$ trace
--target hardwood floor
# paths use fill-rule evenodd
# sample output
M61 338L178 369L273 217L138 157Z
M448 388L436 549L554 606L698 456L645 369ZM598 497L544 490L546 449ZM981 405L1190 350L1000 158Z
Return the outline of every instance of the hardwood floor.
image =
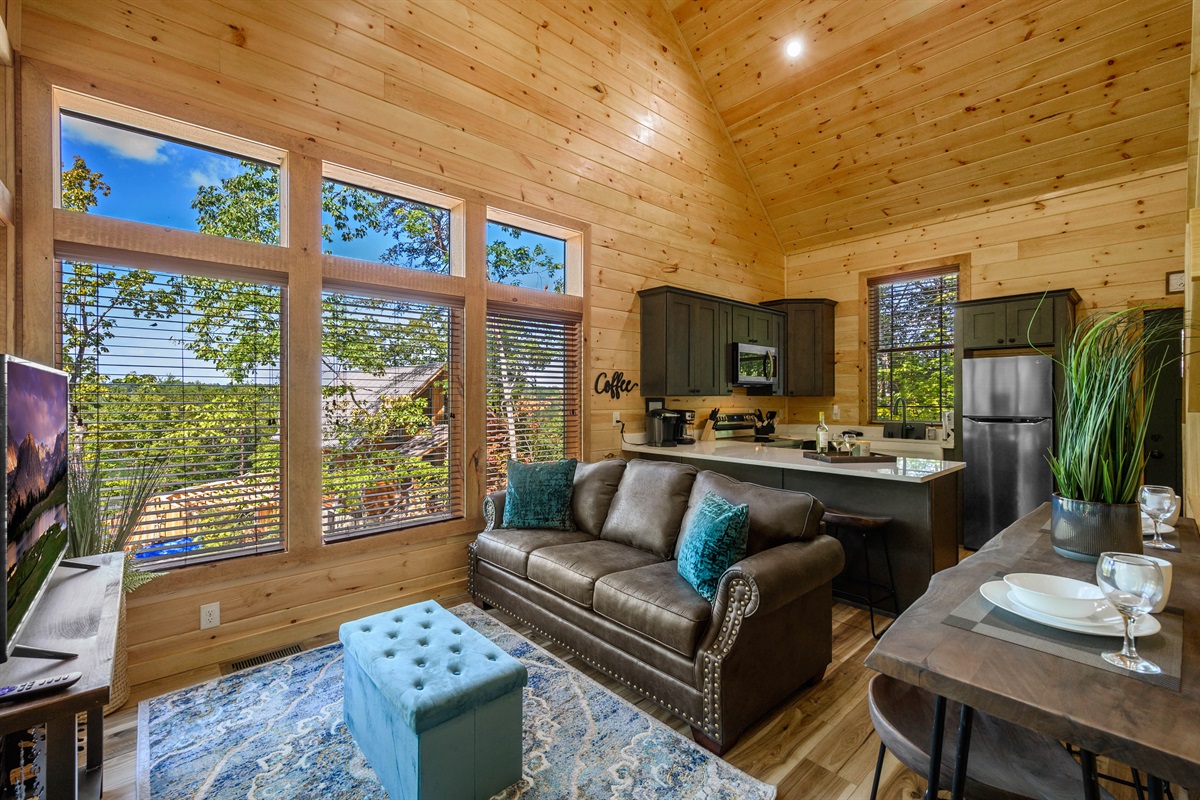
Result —
M777 785L779 800L864 800L868 799L879 745L867 713L866 686L872 674L862 663L874 644L865 610L838 603L834 607L834 660L821 683L798 694L745 735L725 759L758 779ZM222 673L219 664L133 687L128 705L106 719L104 797L108 800L131 800L135 797L136 767L137 704L140 700L216 677ZM499 620L665 723L688 735L687 726L532 631L502 612L492 611ZM887 755L878 796L883 800L918 800L924 792L924 781ZM335 632L300 643L307 649L335 641ZM447 608L469 599L465 596L444 601ZM1133 798L1132 790L1114 791L1116 798ZM1128 768L1110 767L1116 774L1128 777Z

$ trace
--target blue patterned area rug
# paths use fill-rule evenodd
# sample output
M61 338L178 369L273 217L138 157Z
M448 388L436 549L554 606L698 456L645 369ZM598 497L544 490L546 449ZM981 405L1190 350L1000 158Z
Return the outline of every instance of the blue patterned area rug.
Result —
M344 725L342 711L342 646L334 644L141 702L139 706L138 789L139 800L382 800L387 796ZM506 800L630 800L669 800L673 798L768 800L775 797L775 788L751 778L570 667L473 606L465 604L450 610L526 665L530 681L524 692L524 759L523 780L496 797Z

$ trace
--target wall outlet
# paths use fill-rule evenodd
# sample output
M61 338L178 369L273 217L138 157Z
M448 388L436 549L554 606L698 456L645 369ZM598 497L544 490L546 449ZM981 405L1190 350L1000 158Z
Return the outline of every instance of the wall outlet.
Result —
M621 424L621 419L619 410L612 412L612 425L616 426Z
M840 406L835 403L832 407L832 418L835 422L840 420Z
M200 605L200 629L203 630L220 626L220 602L212 603Z

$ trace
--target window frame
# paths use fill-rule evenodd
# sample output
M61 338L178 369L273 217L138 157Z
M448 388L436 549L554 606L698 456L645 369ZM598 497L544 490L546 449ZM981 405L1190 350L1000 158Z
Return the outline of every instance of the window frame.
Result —
M888 420L876 418L875 375L875 333L872 329L873 316L871 307L872 287L883 283L901 282L954 272L958 274L958 295L955 303L971 299L971 256L965 253L940 258L908 263L896 266L860 271L858 276L859 312L859 357L861 381L858 397L858 418L862 424L881 425ZM958 349L957 341L949 347L952 356ZM956 391L959 376L955 375L953 381ZM941 419L930 421L936 425L941 425Z
M308 563L321 552L346 558L366 556L382 547L399 547L471 533L480 527L486 478L484 464L466 463L465 454L482 445L486 423L482 411L462 421L463 434L452 438L463 483L463 512L461 518L324 544L320 532L320 428L318 364L321 291L398 293L414 301L461 304L464 363L457 386L460 409L484 408L484 364L469 360L483 351L487 309L505 306L532 314L565 315L588 327L586 260L591 226L552 211L451 181L437 174L441 166L423 162L419 154L405 154L408 161L347 151L280 128L269 128L186 103L57 68L30 64L20 77L23 96L20 142L26 153L47 153L52 157L27 160L20 198L27 212L19 259L28 265L60 258L119 266L185 272L200 267L209 275L283 284L287 298L287 317L283 320L282 411L284 551L220 563L221 576L258 575L264 570ZM91 116L262 160L262 152L239 146L238 142L258 143L281 156L280 245L267 245L58 208L59 187L57 117L60 106ZM455 200L463 221L462 274L441 275L323 254L320 245L320 186L328 165L342 168L332 178L376 176L381 190L398 194L397 187L411 187ZM566 240L576 264L578 294L560 295L487 282L486 225L490 212L520 216L520 227L535 231L544 225ZM55 347L55 270L18 269L14 349L29 359L53 362ZM171 587L202 587L213 573L182 568L171 572ZM582 385L588 356L586 335L579 355L579 415L586 421L590 404ZM586 449L587 425L582 426L580 447Z

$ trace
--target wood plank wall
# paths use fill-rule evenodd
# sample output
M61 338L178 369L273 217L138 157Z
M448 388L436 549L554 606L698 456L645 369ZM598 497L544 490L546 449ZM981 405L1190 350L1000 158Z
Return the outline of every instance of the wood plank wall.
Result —
M872 237L861 237L787 256L787 297L826 297L836 300L836 397L789 400L789 422L815 424L817 413L839 403L843 422L865 424L858 407L867 390L863 343L859 328L862 275L939 258L969 257L971 280L962 293L972 299L1074 287L1082 296L1082 311L1139 302L1181 307L1184 295L1165 295L1165 273L1184 269L1187 169L1183 163L1126 180L1104 183Z
M263 3L250 0L23 0L22 55L91 77L96 93L120 85L273 129L577 219L591 225L590 308L584 389L590 393L597 374L617 370L638 381L639 325L636 290L667 283L752 302L783 296L783 254L668 12L657 3L620 4L603 0L440 0L436 2L320 0ZM256 574L251 564L205 566L204 581L162 577L130 599L130 673L135 682L268 648L333 628L341 621L420 597L440 597L464 590L465 547L473 536L467 529L434 541L356 547L349 555L293 563L268 574ZM594 396L583 455L596 458L620 451L612 410L630 419L629 431L641 429L642 398L636 391L618 401ZM222 627L198 632L198 605L221 600ZM751 407L745 397L697 401Z

